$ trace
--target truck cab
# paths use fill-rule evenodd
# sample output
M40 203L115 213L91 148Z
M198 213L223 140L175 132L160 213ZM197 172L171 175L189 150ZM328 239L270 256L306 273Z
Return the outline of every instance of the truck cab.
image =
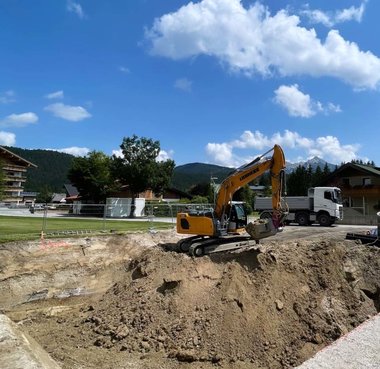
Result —
M330 224L334 223L336 219L337 220L342 220L343 216L343 210L341 190L336 187L317 187L308 189L308 197L312 203L311 209L313 209L313 212L317 214L317 220L325 213L329 214L330 220ZM321 223L319 219L319 223Z

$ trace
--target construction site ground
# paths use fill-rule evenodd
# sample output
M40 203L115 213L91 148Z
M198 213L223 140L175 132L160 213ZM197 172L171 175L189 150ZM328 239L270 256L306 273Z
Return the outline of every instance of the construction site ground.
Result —
M195 258L173 251L175 243L181 238L174 230L102 237L41 240L0 245L0 309L24 332L31 336L63 369L126 368L194 369L199 368L243 368L262 369L291 368L301 364L322 349L376 314L380 311L380 248L362 245L344 239L347 232L364 232L369 227L335 226L326 228L317 226L308 227L288 226L283 232L264 240L256 248Z

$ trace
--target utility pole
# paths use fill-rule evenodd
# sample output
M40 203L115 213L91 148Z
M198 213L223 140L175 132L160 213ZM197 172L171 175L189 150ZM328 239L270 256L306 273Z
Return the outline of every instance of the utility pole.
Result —
M210 178L210 182L213 192L213 204L215 207L216 196L216 194L217 190L216 192L217 184L214 182L219 178L211 176Z

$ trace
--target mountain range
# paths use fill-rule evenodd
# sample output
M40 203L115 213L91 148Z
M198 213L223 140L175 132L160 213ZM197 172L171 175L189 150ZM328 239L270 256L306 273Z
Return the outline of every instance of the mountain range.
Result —
M75 157L72 155L51 150L33 149L34 150L12 147L5 147L11 151L38 166L28 170L28 177L25 187L25 191L35 191L39 192L42 188L46 187L55 192L62 192L64 184L68 183L67 174L72 162ZM183 165L177 166L174 170L172 178L171 187L186 191L196 184L203 183L208 183L213 179L216 183L220 183L235 169L217 165L201 163L190 163ZM290 173L300 165L306 168L311 166L313 172L318 166L323 170L326 164L332 172L337 166L317 157L306 161L295 163L286 162L286 172Z

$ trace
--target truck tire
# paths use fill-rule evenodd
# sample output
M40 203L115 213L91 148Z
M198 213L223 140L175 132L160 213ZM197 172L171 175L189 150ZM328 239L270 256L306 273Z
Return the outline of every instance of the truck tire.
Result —
M305 226L309 225L309 217L308 213L304 212L298 212L296 216L296 222L301 226Z
M323 213L318 216L318 223L322 226L327 227L331 225L330 215Z
M265 211L260 214L260 219L271 219L272 217L272 216L271 212L267 211Z

